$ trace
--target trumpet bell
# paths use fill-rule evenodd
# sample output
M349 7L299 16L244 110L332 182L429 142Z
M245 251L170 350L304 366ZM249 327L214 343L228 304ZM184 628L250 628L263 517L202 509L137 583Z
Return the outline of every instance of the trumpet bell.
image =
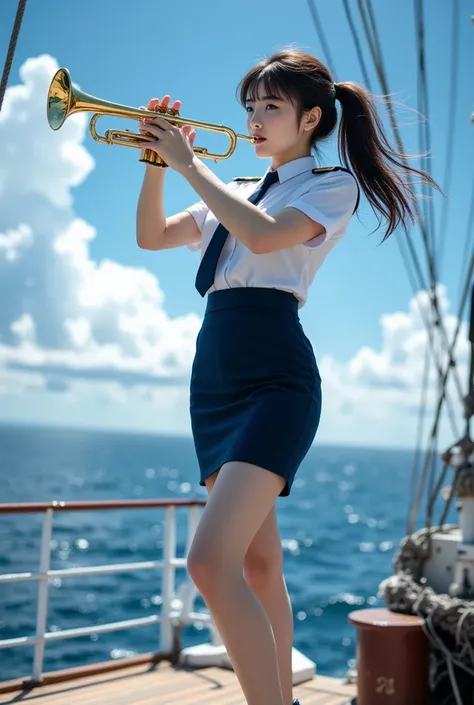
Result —
M55 131L60 129L70 112L73 93L72 92L72 84L70 75L67 69L61 68L56 73L51 82L47 98L47 118L49 126Z

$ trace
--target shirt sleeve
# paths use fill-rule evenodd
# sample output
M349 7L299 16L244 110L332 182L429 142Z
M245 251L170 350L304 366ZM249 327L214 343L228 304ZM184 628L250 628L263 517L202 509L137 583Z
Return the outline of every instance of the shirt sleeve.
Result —
M185 211L189 212L193 217L198 227L200 232L202 232L205 220L209 212L209 207L204 203L205 202L201 200L196 203L192 205L185 209Z
M359 188L355 178L346 171L337 171L329 172L323 176L315 176L314 181L310 188L297 196L295 200L287 204L286 207L296 208L312 219L325 227L325 232L301 244L311 248L318 247L331 238L339 231L347 226L354 210L358 198Z
M185 209L185 211L191 214L195 221L199 230L201 233L207 216L209 212L207 205L201 200ZM201 240L187 245L188 249L194 252L201 250Z
M207 216L210 212L208 206L201 200L183 210L190 213L194 219L200 232L202 232ZM201 249L201 241L198 241L186 246L192 251L197 251ZM235 182L226 183L226 188L230 190L237 190L238 184Z

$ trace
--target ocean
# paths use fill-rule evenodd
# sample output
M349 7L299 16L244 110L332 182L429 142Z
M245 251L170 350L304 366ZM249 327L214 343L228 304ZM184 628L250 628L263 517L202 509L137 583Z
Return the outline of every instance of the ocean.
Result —
M384 605L378 594L379 583L392 572L392 560L405 531L414 453L409 451L313 446L298 472L290 496L277 499L277 512L284 553L284 569L295 618L295 647L317 663L318 673L341 678L355 663L355 632L347 618L352 610ZM198 485L198 468L191 439L106 432L22 427L0 427L1 503L16 502L188 497L207 497L206 490ZM64 513L55 516L51 549L51 569L161 559L163 509ZM160 570L50 580L47 630L61 630L135 618L160 613ZM48 671L148 652L158 648L158 624L126 631L87 636L50 643L46 646L44 670ZM0 517L0 573L38 571L41 530L41 515L4 515ZM35 634L37 582L0 584L0 640ZM0 649L0 681L32 674L33 646ZM183 633L184 647L210 640L208 631L198 625L187 627ZM177 509L178 556L184 555L186 509ZM205 605L199 596L194 608L204 611ZM184 570L177 570L178 582L186 576Z

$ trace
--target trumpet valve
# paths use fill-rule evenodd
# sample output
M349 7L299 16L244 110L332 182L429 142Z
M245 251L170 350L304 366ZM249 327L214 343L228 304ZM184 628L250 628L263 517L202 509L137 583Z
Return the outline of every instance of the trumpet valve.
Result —
M141 150L141 154L139 160L139 161L153 166L162 167L166 167L168 166L164 160L153 150L145 148Z
M163 115L173 117L179 117L179 110L163 106L158 105L154 107L154 112L156 112Z

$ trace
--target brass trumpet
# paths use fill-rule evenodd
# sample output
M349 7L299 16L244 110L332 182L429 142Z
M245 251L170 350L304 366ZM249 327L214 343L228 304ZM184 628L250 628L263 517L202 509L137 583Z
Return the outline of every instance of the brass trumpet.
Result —
M163 159L153 150L140 148L138 142L146 141L146 136L126 130L106 130L103 136L99 135L96 130L96 122L103 115L133 119L140 119L146 117L154 117L157 113L173 125L189 125L196 128L223 133L229 137L230 145L226 153L220 154L210 153L206 148L193 146L193 151L202 158L212 159L216 162L230 157L235 150L238 138L252 143L256 142L253 138L245 135L237 134L230 128L193 120L189 120L179 117L179 111L159 106L156 111L143 110L99 99L73 87L69 71L65 68L60 68L53 77L47 94L47 117L48 123L53 130L59 130L67 118L74 113L82 111L89 111L94 113L90 121L89 130L93 139L98 142L138 148L142 150L140 161L153 165L161 167L167 166Z

